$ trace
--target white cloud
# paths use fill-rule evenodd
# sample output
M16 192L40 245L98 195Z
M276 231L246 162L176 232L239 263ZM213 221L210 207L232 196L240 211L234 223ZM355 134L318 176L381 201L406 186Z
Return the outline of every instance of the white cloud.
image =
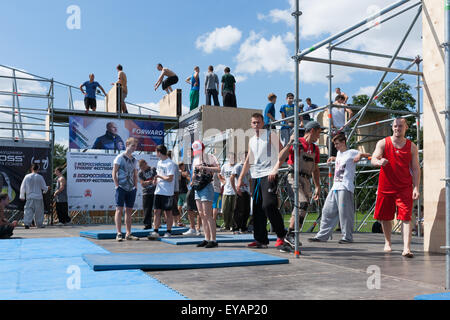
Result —
M359 91L356 93L354 94L357 95L362 95L364 94L370 97L373 93L376 87L374 86L368 86L364 87L360 87Z
M257 16L258 20L268 20L274 23L280 22L284 22L285 23L289 26L293 26L295 22L294 18L289 10L273 9L266 15L262 14L258 14Z
M228 50L231 46L240 41L242 36L242 32L238 29L229 25L222 28L216 28L214 31L206 33L198 37L196 41L196 48L202 50L206 53L211 53L217 50Z
M294 69L294 65L293 61L290 57L290 51L286 46L283 40L282 36L272 36L269 40L251 30L249 37L241 44L239 53L236 58L237 63L236 70L237 73L249 74L253 74L260 71L269 72L292 72Z

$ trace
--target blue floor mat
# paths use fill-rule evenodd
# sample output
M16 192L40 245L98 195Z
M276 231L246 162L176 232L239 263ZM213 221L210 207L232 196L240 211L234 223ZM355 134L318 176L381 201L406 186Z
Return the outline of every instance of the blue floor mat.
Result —
M105 254L109 252L84 238L56 238L52 239L16 239L0 241L0 300L178 300L187 298L139 270L112 271L97 273L90 268L81 257L83 253L96 254ZM79 289L75 286L77 277L79 281Z
M81 231L79 235L83 237L91 238L100 240L111 239L115 239L117 234L115 230L94 230L90 231ZM139 229L132 229L132 235L139 237L146 237L155 230L152 229L145 230ZM189 230L189 228L183 227L172 227L172 235L180 235L185 232ZM157 230L160 235L164 235L167 230L166 226L163 226ZM122 229L122 234L126 233L125 229Z
M290 263L288 259L255 252L250 250L240 250L218 251L208 250L210 251L194 252L170 253L138 254L91 254L83 255L83 258L92 269L96 271L141 269L144 270L164 270L185 269L208 268L244 266L257 265L280 264L285 264Z
M174 245L191 245L201 243L204 239L204 237L172 237L168 238L159 238L162 242ZM230 243L249 242L253 242L254 238L253 234L242 234L240 235L217 235L216 239L218 243ZM269 235L268 237L270 241L276 241L278 236L273 235Z
M415 297L414 300L450 300L450 292L447 292L443 293L437 293L433 294L421 295Z

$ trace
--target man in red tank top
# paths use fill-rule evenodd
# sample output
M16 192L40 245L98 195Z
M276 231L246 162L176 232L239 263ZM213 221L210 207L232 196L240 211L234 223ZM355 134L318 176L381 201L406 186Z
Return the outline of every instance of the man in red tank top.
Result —
M405 118L396 118L392 124L393 135L379 141L373 154L371 162L374 166L381 167L380 171L378 189L374 218L381 222L385 238L385 243L384 252L392 252L391 243L392 221L397 210L397 219L402 221L404 249L402 255L409 258L413 257L410 248L412 231L411 220L413 201L419 199L420 169L417 146L412 142L404 137L408 127Z

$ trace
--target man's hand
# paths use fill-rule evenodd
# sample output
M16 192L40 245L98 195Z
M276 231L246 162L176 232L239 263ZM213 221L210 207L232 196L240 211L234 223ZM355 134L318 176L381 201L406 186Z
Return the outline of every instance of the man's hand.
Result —
M335 161L336 159L336 157L331 157L327 159L327 164L328 164Z
M268 177L269 182L271 182L271 183L275 181L277 176L277 172L276 171L272 171L272 172Z
M320 196L321 190L321 188L320 187L316 187L315 190L313 198L314 201L318 201Z
M383 167L387 165L389 161L387 160L388 159L383 158L379 159L379 163L381 167L382 166Z
M356 163L360 161L362 156L362 154L360 151L357 156L355 156L354 160L353 158L354 163Z
M414 187L413 192L413 200L415 200L419 199L420 193L418 187Z
M240 190L243 185L243 181L240 179L238 179L238 182L236 188L238 190Z

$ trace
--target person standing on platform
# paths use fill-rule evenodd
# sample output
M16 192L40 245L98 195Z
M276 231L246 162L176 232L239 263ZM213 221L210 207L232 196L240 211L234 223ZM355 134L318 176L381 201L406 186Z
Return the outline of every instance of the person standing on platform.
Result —
M222 83L221 89L221 93L223 98L223 106L226 107L237 107L236 96L236 81L234 76L230 74L231 71L229 67L224 68L224 74L221 81Z
M251 196L250 198L251 182L251 176L249 171L243 178L243 185L239 190L235 186L235 179L240 176L246 158L249 152L246 152L240 156L240 162L234 166L233 172L230 180L233 187L236 191L236 204L233 216L234 225L233 226L233 231L236 233L243 232L247 232L248 228L247 224L250 214L250 204Z
M157 174L155 167L150 167L146 161L142 159L138 162L140 170L138 174L139 179L142 187L143 196L144 226L144 230L152 229L153 213L154 193L156 186L154 181Z
M286 96L286 100L287 104L281 106L280 108L281 118L283 119L285 118L294 116L295 105L294 104L294 94L289 92ZM294 118L292 118L287 121L284 121L280 132L280 137L282 143L284 147L289 140L289 139L292 134L294 125ZM300 117L300 127L303 127L303 119L304 118Z
M320 242L327 241L331 236L338 222L340 222L342 234L342 239L338 242L341 244L353 243L353 231L355 214L354 201L354 181L356 169L356 165L363 157L368 158L372 155L367 153L362 153L357 150L347 148L345 134L341 132L334 137L332 141L338 151L337 157L330 157L326 163L335 162L335 167L334 182L331 190L328 194L323 208L319 232L313 238L309 238L308 241L313 242Z
M347 102L349 98L347 94L343 92L342 92L340 88L337 88L335 89L336 97L340 95L343 97L343 104L347 104Z
M275 121L275 105L277 98L277 97L274 93L270 93L268 96L269 103L267 105L264 112L264 129L270 129L270 123L274 121Z
M138 140L135 138L128 138L126 142L126 150L116 157L113 163L112 177L116 188L115 193L116 208L115 217L116 232L117 230L116 240L120 242L123 241L123 237L121 229L123 212L125 207L125 217L126 231L125 240L140 240L131 234L132 214L136 196L138 179L137 168L137 160L133 157L133 153L135 152L138 145Z
M11 223L7 220L4 214L4 212L5 208L9 205L9 201L8 194L4 193L0 193L0 239L9 239L13 235L13 231L15 227L16 227L18 222L14 221Z
M64 225L69 224L71 220L68 213L68 206L67 187L66 180L62 173L62 168L59 167L55 169L55 174L58 178L57 179L56 190L54 194L54 197L56 201L56 210L59 222L59 224Z
M304 112L309 111L311 111L318 108L318 106L317 105L312 103L311 98L307 97L305 101L306 101L306 105L303 110ZM312 121L310 120L316 121L316 112L311 112L311 113L303 115L303 119L307 121Z
M167 94L171 93L173 90L171 86L175 84L179 81L178 77L174 72L167 68L164 68L160 62L157 66L157 70L161 72L161 73L157 81L154 86L154 88L155 92L162 83L162 90L166 91ZM164 77L166 77L165 81Z
M248 154L244 163L236 188L239 190L244 186L244 178L250 169L253 187L253 214L254 236L255 241L247 246L251 248L266 248L269 243L267 228L267 218L268 218L278 238L274 246L279 249L288 248L293 248L284 240L287 233L285 228L283 218L278 209L277 186L277 174L272 174L272 170L278 160L279 151L282 147L277 134L263 129L264 123L264 118L262 114L258 113L254 113L251 118L251 127L255 131L255 135L250 139Z
M408 258L414 258L410 248L412 233L412 227L411 220L413 205L413 201L418 199L420 195L419 189L420 179L420 167L417 146L411 141L405 137L408 126L405 118L396 118L392 125L393 135L384 139L380 140L377 144L371 160L372 165L380 167L379 179L374 218L381 222L385 239L384 252L392 252L391 243L392 222L397 211L397 220L402 221L403 243L404 245L402 255Z
M214 155L205 153L205 147L203 143L197 140L192 145L194 158L193 162L194 172L193 182L192 186L195 190L195 198L199 214L202 219L205 236L204 241L197 245L197 247L214 248L219 246L216 240L216 221L213 219L212 204L214 197L214 189L212 183L214 173L220 171L220 167L218 162Z
M208 73L206 76L205 83L205 87L206 105L211 105L211 98L212 96L214 102L214 106L220 106L219 99L218 100L219 84L219 80L217 75L213 72L214 70L213 66L210 65L208 68Z
M197 65L194 69L194 73L190 77L186 79L186 82L191 85L190 96L190 111L191 111L197 108L199 104L199 97L200 81L200 77L199 73L200 69Z
M119 64L116 68L118 72L118 80L116 83L112 83L112 85L120 85L121 91L121 112L124 113L128 113L127 108L125 101L125 97L126 98L128 94L127 81L127 77L125 73L124 71L123 73L123 66Z
M94 81L95 77L94 74L90 74L89 77L89 81L87 81L80 85L80 89L83 95L85 95L84 102L87 114L89 110L91 107L92 111L96 111L97 104L96 103L96 95L97 87L100 88L104 95L107 96L107 94L101 85L96 81ZM83 89L84 86L86 89L86 93Z
M236 161L234 153L230 152L228 155L228 163L224 164L221 169L220 176L221 180L225 181L223 195L222 206L222 210L224 222L224 227L226 231L232 231L234 224L233 219L233 215L235 210L236 200L236 189L234 183L231 182L231 178L234 171L235 161Z
M318 140L323 129L319 123L315 121L310 121L305 126L305 136L299 138L299 153L298 168L299 172L298 191L299 213L299 231L303 224L311 198L312 197L314 201L318 200L321 192L320 179L320 170L318 166L320 159L320 154L319 147L315 144ZM276 174L282 163L287 159L289 168L288 182L291 189L294 190L294 177L295 153L293 145L295 138L294 133L285 147L280 153L279 160L273 170L272 175ZM293 209L291 216L288 235L286 237L286 241L293 246L295 246L295 213ZM310 180L312 177L315 187L314 195L311 194L311 185Z
M332 130L331 135L332 138L340 132L341 128L345 125L346 121L346 113L348 114L348 118L351 118L353 114L352 110L350 108L346 108L345 97L339 94L335 99L334 106L331 107ZM337 151L332 143L330 147L331 149L331 156L337 156Z
M43 193L46 193L50 188L46 183L42 175L39 174L40 166L37 164L33 164L31 168L31 173L26 175L23 180L20 189L20 200L26 200L24 211L24 221L25 229L29 229L31 225L34 217L35 223L37 228L44 228L44 208Z
M157 166L156 186L154 202L154 213L155 215L154 232L148 236L148 240L155 240L159 238L159 234L158 230L161 225L161 212L164 211L167 230L163 237L170 237L173 223L173 213L172 215L175 185L175 180L177 168L175 164L168 156L167 148L163 145L158 145L156 149L156 153L159 159Z

